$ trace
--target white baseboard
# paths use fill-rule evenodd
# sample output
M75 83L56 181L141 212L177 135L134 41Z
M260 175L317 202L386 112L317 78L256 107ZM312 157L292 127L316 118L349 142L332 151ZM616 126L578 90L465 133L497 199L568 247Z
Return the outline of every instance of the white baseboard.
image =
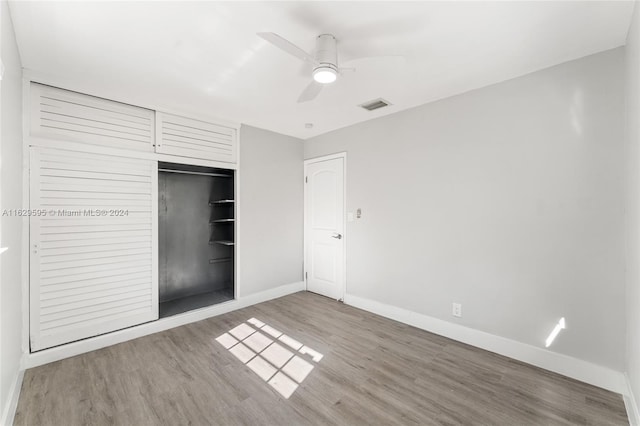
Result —
M23 356L21 368L24 370L73 356L92 351L119 343L198 321L219 315L296 292L305 290L305 282L296 282L239 298L235 300L173 316L121 330L90 338L29 354Z
M631 383L629 377L625 374L627 389L626 395L624 395L624 400L628 418L631 426L640 426L640 411L636 401L638 401L635 397Z
M347 294L344 301L347 304L394 320L486 350L518 360L599 387L618 393L626 395L628 391L627 383L623 373L582 360L534 346L463 326L379 302Z
M18 403L23 380L24 376L24 370L19 370L15 376L8 394L6 404L0 420L0 425L5 426L9 426L13 424L14 419Z

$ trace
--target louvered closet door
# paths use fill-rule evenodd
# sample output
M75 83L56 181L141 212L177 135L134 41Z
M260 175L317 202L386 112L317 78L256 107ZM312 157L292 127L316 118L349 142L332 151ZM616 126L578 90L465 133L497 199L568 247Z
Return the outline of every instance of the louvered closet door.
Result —
M155 125L155 116L154 111L87 95L35 83L30 84L30 135L45 138L53 144L55 139L85 144L147 152L153 152Z
M31 252L31 350L35 351L158 319L157 240L157 162L98 154L31 147L31 209L37 213L30 218Z
M157 112L156 116L157 126L157 134L156 151L160 153L232 163L236 163L237 155L237 133L236 129L222 126L207 122L185 118L173 115Z

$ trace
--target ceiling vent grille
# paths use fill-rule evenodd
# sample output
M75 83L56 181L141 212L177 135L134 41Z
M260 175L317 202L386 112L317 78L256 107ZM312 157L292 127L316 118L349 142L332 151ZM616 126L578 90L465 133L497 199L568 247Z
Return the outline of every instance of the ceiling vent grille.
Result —
M360 105L359 106L369 111L371 111L379 109L391 105L391 103L381 98L380 98L364 103Z

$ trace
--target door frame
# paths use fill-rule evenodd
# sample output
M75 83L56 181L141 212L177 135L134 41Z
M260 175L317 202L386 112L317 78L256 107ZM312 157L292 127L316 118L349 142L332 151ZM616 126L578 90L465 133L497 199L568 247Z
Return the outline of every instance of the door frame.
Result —
M343 255L343 281L338 300L343 302L346 295L347 285L347 238L348 238L346 217L347 215L347 160L347 152L340 152L336 153L312 158L304 160L304 174L303 178L304 192L304 217L303 260L303 278L305 285L305 290L308 291L307 268L307 252L308 232L307 223L308 225L307 186L306 182L308 166L315 163L341 158L343 161L343 210L342 214L343 228L343 241L344 246Z

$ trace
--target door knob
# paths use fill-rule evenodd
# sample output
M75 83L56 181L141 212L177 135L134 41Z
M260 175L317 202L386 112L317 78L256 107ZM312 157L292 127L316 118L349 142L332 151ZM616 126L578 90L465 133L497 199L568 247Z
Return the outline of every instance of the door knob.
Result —
M334 233L335 234L331 236L333 237L331 238L342 239L342 235L338 233Z

